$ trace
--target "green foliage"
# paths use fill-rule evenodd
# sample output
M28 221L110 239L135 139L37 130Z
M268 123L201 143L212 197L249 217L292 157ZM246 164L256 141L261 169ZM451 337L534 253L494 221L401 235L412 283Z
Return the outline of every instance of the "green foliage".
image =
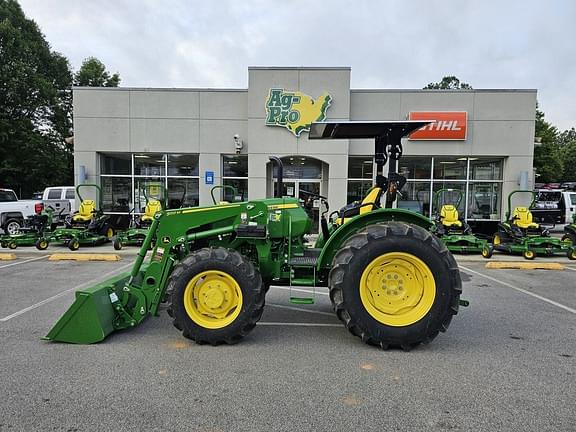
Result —
M72 124L71 115L71 92L72 76L67 59L58 53L52 51L35 22L26 18L19 4L14 0L0 0L0 101L0 184L14 189L26 196L49 185L68 184L73 181L73 157L72 148L63 141L70 133Z
M430 83L423 89L453 89L457 90L464 89L473 89L469 84L462 82L455 76L444 76L440 82L436 83Z
M562 178L563 181L576 181L576 130L572 128L559 134L558 143L561 149L564 166Z
M118 87L121 79L118 73L111 74L105 70L107 69L101 61L94 57L89 57L83 61L82 65L79 71L74 74L74 86L107 87Z
M534 150L533 166L536 170L536 181L544 183L561 181L563 169L564 165L560 148L557 142L558 136L558 130L544 119L544 113L537 108L536 110L535 129L535 141L541 143Z

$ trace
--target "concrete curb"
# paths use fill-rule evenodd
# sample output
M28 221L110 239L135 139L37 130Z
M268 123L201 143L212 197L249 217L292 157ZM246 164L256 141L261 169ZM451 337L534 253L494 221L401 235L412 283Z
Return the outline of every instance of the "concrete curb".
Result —
M510 262L494 261L486 264L484 268L493 269L511 269L534 270L564 270L564 266L562 264L554 262L550 262L546 263L542 262Z
M104 254L82 253L57 253L49 256L48 260L51 261L67 260L84 261L117 261L122 260L120 256L116 254Z

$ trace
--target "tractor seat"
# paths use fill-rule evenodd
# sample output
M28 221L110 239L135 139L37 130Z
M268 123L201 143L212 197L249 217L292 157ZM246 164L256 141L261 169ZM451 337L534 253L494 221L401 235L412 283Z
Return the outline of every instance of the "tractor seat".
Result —
M141 218L142 223L143 222L150 222L152 221L154 216L157 212L162 210L161 202L157 200L150 200L146 205L144 214Z
M357 201L342 208L339 213L339 217L336 223L339 225L344 222L346 222L346 219L351 218L358 215L368 213L380 206L380 201L382 193L382 189L379 187L373 187L367 194L361 202Z
M448 227L462 227L462 223L459 219L458 209L453 205L442 205L440 213L440 219L443 226Z
M72 218L72 222L87 222L92 220L95 212L96 214L96 208L94 200L83 200L81 204L78 212Z
M515 207L512 218L512 224L520 228L527 229L535 229L539 228L539 224L533 222L533 217L531 213L528 208L524 207Z

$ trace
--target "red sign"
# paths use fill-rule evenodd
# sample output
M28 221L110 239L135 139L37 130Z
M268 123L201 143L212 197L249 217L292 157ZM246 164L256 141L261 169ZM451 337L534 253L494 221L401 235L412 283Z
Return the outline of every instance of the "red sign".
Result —
M457 112L409 112L409 120L434 120L434 122L410 134L409 139L412 140L466 140L467 134L467 112L463 111Z

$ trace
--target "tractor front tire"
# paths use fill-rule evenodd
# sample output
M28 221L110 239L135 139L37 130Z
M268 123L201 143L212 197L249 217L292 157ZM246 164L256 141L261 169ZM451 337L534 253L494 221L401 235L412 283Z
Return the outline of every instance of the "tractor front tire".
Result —
M123 245L120 239L116 237L113 240L113 245L114 249L119 251L120 250L123 248Z
M329 277L330 297L336 314L350 332L366 343L386 349L393 346L408 350L421 343L428 343L448 328L453 316L457 314L462 286L457 263L444 244L436 237L421 227L404 223L373 224L348 239L334 257Z
M168 313L173 319L174 326L183 332L184 336L200 344L207 343L213 345L237 343L253 329L262 316L265 298L261 276L250 261L236 251L222 248L204 248L192 253L174 268L167 285Z
M485 245L482 249L481 254L483 258L489 259L492 257L494 249L493 246L489 245Z
M7 245L9 249L15 250L18 246L17 242L15 241L9 241Z
M576 248L572 248L567 251L567 256L569 260L576 260Z
M68 247L71 251L75 251L79 249L80 247L80 243L78 239L74 238L68 242Z
M44 250L48 248L49 244L47 240L43 238L39 238L41 239L36 240L35 245L38 250Z
M536 254L533 250L527 249L523 252L523 257L528 260L534 260L536 256Z

